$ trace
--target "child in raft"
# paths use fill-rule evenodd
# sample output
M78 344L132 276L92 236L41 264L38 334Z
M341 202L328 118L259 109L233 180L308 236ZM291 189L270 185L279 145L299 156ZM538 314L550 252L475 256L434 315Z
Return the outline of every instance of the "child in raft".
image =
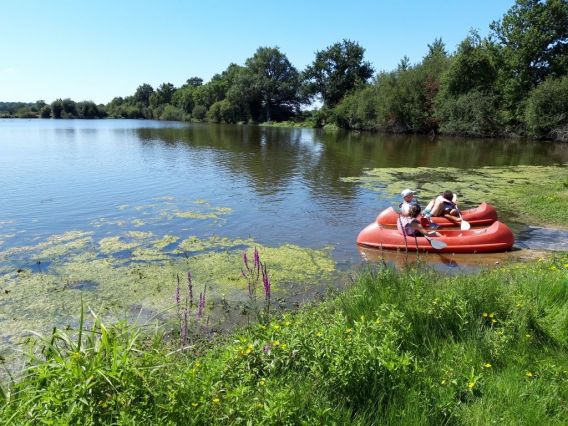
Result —
M424 211L424 216L428 218L432 216L437 217L443 217L456 224L461 223L460 214L457 205L457 196L452 191L446 190L442 194L431 200Z
M425 229L417 218L421 211L420 205L413 204L409 206L408 212L408 216L400 215L397 224L400 232L405 236L414 237L427 236L432 237L441 236L438 232L434 231L428 231L426 228Z

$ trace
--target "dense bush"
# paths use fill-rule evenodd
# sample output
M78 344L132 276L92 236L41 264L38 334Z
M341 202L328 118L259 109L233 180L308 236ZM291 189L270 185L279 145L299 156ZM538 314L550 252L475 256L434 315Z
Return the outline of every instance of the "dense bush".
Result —
M444 133L475 136L479 137L486 136L495 136L501 133L501 122L499 118L498 97L489 93L473 90L461 95L444 98L437 104L437 114L440 120L440 131Z
M548 79L530 93L527 103L525 116L528 130L531 136L540 137L548 137L558 139L568 143L568 75L560 79Z
M158 117L162 120L177 121L181 121L183 118L183 111L176 107L172 105L166 105L162 112L160 117Z

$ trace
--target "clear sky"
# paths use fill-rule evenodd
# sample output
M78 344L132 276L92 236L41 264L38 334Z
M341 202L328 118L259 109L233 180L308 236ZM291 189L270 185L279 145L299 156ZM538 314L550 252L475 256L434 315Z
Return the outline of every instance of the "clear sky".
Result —
M414 63L420 61L435 38L441 37L449 51L453 51L471 29L477 29L482 36L487 35L491 21L501 19L504 13L514 4L514 0L359 0L289 0L285 1L255 0L151 0L42 0L0 0L0 101L34 101L40 99L50 102L59 97L106 103L114 97L132 95L139 84L148 83L155 87L166 81L180 87L188 77L197 76L207 81L216 73L223 71L231 62L242 64L260 46L278 46L300 71L313 60L315 52L345 38L359 42L366 50L365 56L377 70L393 70L405 54Z

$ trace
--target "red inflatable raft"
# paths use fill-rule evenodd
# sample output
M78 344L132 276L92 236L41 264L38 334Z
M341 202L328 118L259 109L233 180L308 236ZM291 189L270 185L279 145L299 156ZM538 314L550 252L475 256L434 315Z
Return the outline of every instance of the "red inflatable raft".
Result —
M514 241L514 236L511 230L504 224L497 221L488 227L473 229L465 231L457 229L451 229L436 230L443 236L431 238L446 243L446 247L440 250L433 248L430 242L424 237L406 237L406 244L404 236L397 229L385 228L376 221L362 230L357 239L358 244L364 246L387 249L406 249L416 251L451 253L473 253L506 251L512 248Z
M471 209L461 211L463 219L470 223L471 226L488 226L497 220L497 213L494 207L486 203L482 203L478 207ZM399 214L391 207L389 207L379 214L377 218L377 223L386 226L396 226ZM432 217L431 220L435 223L442 227L457 226L456 224L443 217Z

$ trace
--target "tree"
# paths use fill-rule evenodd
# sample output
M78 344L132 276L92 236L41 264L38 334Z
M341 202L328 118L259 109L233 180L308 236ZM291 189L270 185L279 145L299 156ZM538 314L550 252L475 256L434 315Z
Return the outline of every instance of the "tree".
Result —
M53 101L51 105L52 115L53 113L53 118L60 119L63 111L63 101L60 99L56 99L58 100Z
M70 118L78 116L77 115L77 110L75 101L69 98L66 98L62 100L63 111L66 117L70 117Z
M363 60L365 49L355 42L345 39L341 42L338 42L322 51L316 52L316 57L313 63L307 67L303 74L304 78L304 87L306 95L311 96L320 95L326 107L333 107L347 94L357 87L362 86L372 77L374 70L369 62Z
M250 88L252 92L252 98L257 98L265 112L265 117L267 121L271 120L274 113L284 116L289 115L299 106L299 98L300 78L299 73L284 54L276 47L272 48L268 47L259 47L253 56L245 62L246 71L250 76L252 85Z
M150 99L151 95L155 92L152 86L148 84L142 84L137 88L135 93L133 97L135 101L140 103L146 107L148 107L150 103Z
M191 77L186 81L186 85L192 87L198 87L202 85L204 80L198 77Z
M501 83L507 104L507 108L513 112L513 119L520 120L524 113L524 102L532 89L549 77L557 78L568 74L568 2L564 0L517 0L515 4L503 17L501 21L493 22L490 27L500 46L504 62L501 71Z
M476 32L472 31L468 37L463 41L460 44L448 70L444 82L448 92L452 95L458 95L465 94L472 90L487 91L491 91L497 78L497 71L488 40L482 40Z
M40 112L40 117L43 118L50 118L51 114L51 107L48 105L44 105Z
M174 85L170 83L162 83L157 89L149 98L149 102L151 107L155 108L159 106L163 106L170 103L172 99L175 89Z

